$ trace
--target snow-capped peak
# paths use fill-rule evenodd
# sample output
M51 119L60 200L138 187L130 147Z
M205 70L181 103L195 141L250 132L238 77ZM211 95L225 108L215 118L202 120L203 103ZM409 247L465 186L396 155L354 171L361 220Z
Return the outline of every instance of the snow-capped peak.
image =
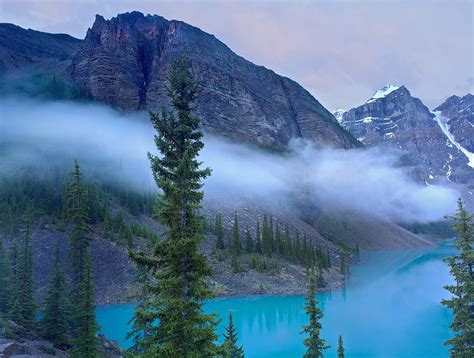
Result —
M341 123L343 118L343 115L348 111L344 109L336 109L333 113L334 116L339 123Z
M381 89L375 92L373 96L366 102L369 103L370 103L376 100L377 99L382 98L386 96L390 93L400 88L400 86L390 85L392 84L384 86L382 89Z

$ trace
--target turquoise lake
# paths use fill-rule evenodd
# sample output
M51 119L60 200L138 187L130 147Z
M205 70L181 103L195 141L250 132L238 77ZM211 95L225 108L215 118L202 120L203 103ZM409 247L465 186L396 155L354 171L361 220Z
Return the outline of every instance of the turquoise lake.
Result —
M442 287L452 281L447 265L442 261L443 257L453 254L455 250L447 244L435 249L388 251L364 254L360 265L354 266L345 288L317 294L324 313L322 336L331 347L326 353L326 357L336 357L337 336L342 333L347 357L449 357L448 351L442 342L450 336L451 313L439 301L450 296ZM240 342L244 347L246 357L301 357L304 351L300 332L307 319L303 310L304 296L294 295L290 296L257 296L213 299L206 304L206 310L218 313L222 319L219 329L219 333L227 323L228 311L232 311ZM129 328L128 324L133 312L134 304L120 304L97 307L97 318L102 332L109 338L117 340L126 349L130 344L125 337Z

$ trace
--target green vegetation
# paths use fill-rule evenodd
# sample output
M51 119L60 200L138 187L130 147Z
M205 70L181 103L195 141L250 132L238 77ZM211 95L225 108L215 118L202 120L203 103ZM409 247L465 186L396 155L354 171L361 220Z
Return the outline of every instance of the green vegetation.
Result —
M345 354L345 350L343 346L343 339L341 335L339 335L338 340L338 348L337 352L338 358L344 358Z
M217 323L214 315L203 314L202 307L204 301L212 296L205 279L211 274L205 257L197 248L202 239L201 233L202 219L198 214L203 195L201 190L203 179L210 175L210 169L201 169L197 156L203 147L202 134L199 130L199 118L193 115L190 106L197 96L197 85L189 78L184 57L179 62L173 64L169 78L168 94L171 99L174 111L163 109L160 115L153 113L149 114L156 130L155 143L162 156L149 155L153 176L158 187L164 191L162 206L156 209L154 216L167 226L167 232L163 240L156 242L152 255L132 251L131 256L142 269L150 274L145 279L145 291L148 295L135 310L131 335L134 341L132 351L136 356L153 357L159 356L170 357L206 357L220 355L220 348L216 343L217 336L215 332Z
M244 351L242 346L238 346L237 341L237 334L232 318L232 314L233 313L229 312L229 321L228 325L225 329L226 332L224 333L223 354L222 353L223 358L244 358Z
M44 74L36 74L34 75L13 80L3 81L0 84L0 90L4 93L8 93L17 95L21 95L43 100L61 100L84 101L91 101L92 99L90 95L84 90L80 88L70 81L54 75Z
M66 205L66 218L68 223L72 224L72 228L70 236L70 257L71 265L70 270L71 280L70 299L71 297L72 314L71 319L73 342L73 348L71 354L74 357L96 357L98 341L96 334L98 327L95 320L94 289L92 281L92 274L90 244L91 239L87 236L88 228L88 221L87 192L82 181L82 174L79 166L76 161L74 169L70 174L71 178L67 186Z
M459 250L459 254L455 256L449 257L446 260L450 267L450 271L455 280L455 284L444 286L453 296L449 299L442 300L443 304L452 309L454 317L451 327L454 333L454 337L448 339L445 343L450 346L450 353L451 357L459 358L470 357L474 357L474 262L473 239L473 216L465 210L463 202L459 198L457 212L455 216L450 218L453 223L453 228L458 235L456 246Z
M319 307L316 298L316 293L317 293L314 273L309 274L308 290L307 297L306 295L305 311L309 319L309 323L303 326L302 334L307 336L304 341L304 345L306 346L306 352L304 355L305 358L314 358L323 357L324 350L330 348L321 337L320 333L321 333L322 326L320 321L324 315Z
M440 221L428 223L411 223L409 224L403 223L399 225L416 234L422 234L434 236L445 239L449 239L455 237L456 233L453 229L448 220L443 220L445 221Z
M13 299L13 291L14 287L12 285L12 274L11 265L6 248L3 243L2 237L0 234L0 287L2 288L0 291L0 319L8 316L10 312L11 306Z
M68 321L68 303L66 295L66 277L61 265L59 249L56 249L54 271L49 283L47 295L44 304L44 313L41 322L41 328L43 332L43 335L53 342L56 346L65 346L68 342L66 336L69 322Z

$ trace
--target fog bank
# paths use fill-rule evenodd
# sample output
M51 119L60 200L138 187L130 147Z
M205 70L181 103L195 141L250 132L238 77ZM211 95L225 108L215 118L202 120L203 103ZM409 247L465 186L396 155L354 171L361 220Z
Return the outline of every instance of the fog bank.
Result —
M227 142L215 136L205 135L205 146L200 158L205 165L213 168L212 176L205 181L205 192L211 194L234 192L272 201L288 201L298 193L304 193L305 197L323 208L346 210L394 221L416 221L425 222L438 220L454 211L458 194L454 189L440 186L423 186L410 180L402 168L396 167L397 153L388 153L370 149L342 150L327 149L317 150L308 142L294 141L290 146L290 152L284 155L275 155L247 146ZM23 165L36 164L50 166L60 158L80 161L106 177L124 180L138 189L148 189L154 186L146 153L155 151L153 140L153 130L145 114L122 114L102 105L61 102L41 102L11 99L0 99L0 175L12 175Z

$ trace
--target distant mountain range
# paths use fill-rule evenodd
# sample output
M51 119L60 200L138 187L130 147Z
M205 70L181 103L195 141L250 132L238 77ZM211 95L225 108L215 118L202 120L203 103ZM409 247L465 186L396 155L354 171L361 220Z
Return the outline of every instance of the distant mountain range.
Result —
M292 138L307 138L317 145L341 148L350 148L361 146L310 93L291 79L281 76L262 66L257 66L234 53L224 44L213 36L183 22L174 20L169 21L160 16L132 12L119 15L109 20L97 15L93 26L88 31L83 41L64 34L49 34L21 28L11 24L0 24L0 78L4 87L12 82L17 83L43 75L49 75L73 85L93 99L124 110L157 110L168 103L166 92L166 78L170 64L184 54L187 59L192 73L202 90L196 108L202 119L204 128L209 132L241 142L277 149L284 149Z
M444 180L466 185L471 194L474 186L474 96L470 94L463 97L452 96L432 111L425 106L420 99L413 97L405 86L388 85L377 91L369 100L357 107L347 110L338 110L333 113L340 123L344 127L360 141L367 146L386 147L402 151L401 164L410 168L413 177L420 182L431 183Z

